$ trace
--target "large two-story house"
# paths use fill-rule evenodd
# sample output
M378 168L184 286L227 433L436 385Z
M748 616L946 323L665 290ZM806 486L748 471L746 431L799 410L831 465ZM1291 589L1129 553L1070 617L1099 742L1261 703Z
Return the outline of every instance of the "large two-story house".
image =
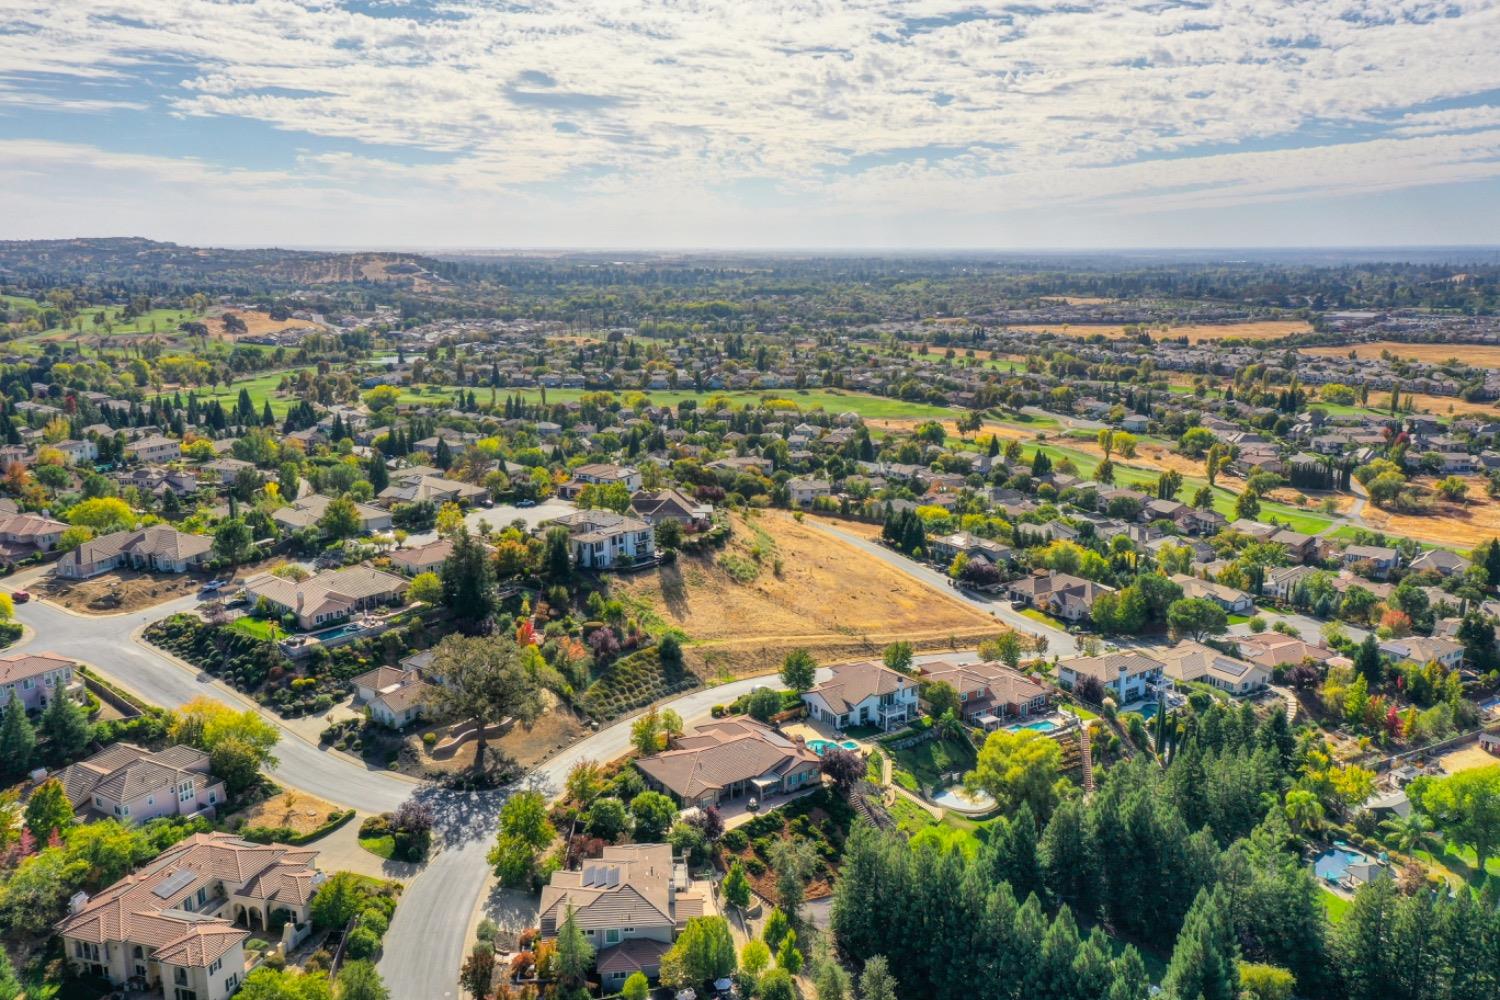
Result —
M581 568L606 569L651 558L655 552L654 533L650 525L636 517L599 509L575 511L549 522L568 529L570 547L574 563Z
M117 743L88 758L65 768L59 776L76 813L86 818L95 816L116 818L124 822L142 823L163 816L212 815L227 798L224 783L211 773L208 754L193 748L175 745L153 753L130 743Z
M1037 570L1030 576L1007 583L1007 591L1010 599L1052 614L1068 622L1079 622L1088 618L1095 600L1101 593L1114 593L1114 588L1068 574L1044 570Z
M1114 698L1119 706L1141 699L1153 693L1163 680L1164 666L1160 661L1136 652L1117 652L1096 656L1076 656L1061 660L1058 665L1058 681L1064 687L1072 691L1085 678L1092 678L1102 685L1105 695Z
M871 725L887 731L905 724L918 714L919 687L913 678L877 663L867 661L831 667L832 677L816 685L801 696L811 718L829 723L837 728Z
M25 710L34 712L43 709L58 692L69 692L81 690L83 684L75 679L75 663L56 654L55 653L23 653L0 657L0 706L8 706L14 695Z
M283 920L299 926L309 920L309 903L324 877L313 865L317 850L251 843L224 832L195 834L167 849L151 862L91 898L80 893L70 904L70 914L56 925L67 961L80 973L102 977L118 987L137 980L171 1000L224 1000L236 991L248 970L243 946L252 930L261 931Z
M922 680L931 683L947 683L957 692L963 720L987 730L996 728L1009 719L1025 717L1045 711L1049 702L1048 689L1028 676L1001 664L983 662L958 665L934 661L921 670Z
M571 911L573 921L595 949L595 966L606 993L617 993L626 978L637 970L653 980L659 974L661 959L689 919L705 914L705 897L692 888L685 865L673 863L671 846L664 844L607 845L600 858L585 860L579 870L554 872L541 895L539 925L543 938L553 938Z

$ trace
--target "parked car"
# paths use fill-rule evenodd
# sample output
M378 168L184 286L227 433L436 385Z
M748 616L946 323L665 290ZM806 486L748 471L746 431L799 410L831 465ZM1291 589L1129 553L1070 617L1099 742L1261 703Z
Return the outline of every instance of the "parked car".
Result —
M221 590L227 583L227 581L221 580L210 580L201 587L203 593L215 593Z
M528 508L536 506L536 501L531 499L523 499L516 502L515 506L518 508Z
M28 591L23 590L19 590L14 592L12 596L13 602L18 604L27 602L32 598Z

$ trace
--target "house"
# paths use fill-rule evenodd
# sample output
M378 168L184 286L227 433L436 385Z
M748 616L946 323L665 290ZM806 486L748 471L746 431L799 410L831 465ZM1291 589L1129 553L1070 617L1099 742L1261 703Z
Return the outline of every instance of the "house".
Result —
M60 558L55 568L57 576L73 579L85 579L121 566L139 570L169 573L182 573L199 567L207 560L212 548L212 539L206 536L185 534L163 523L138 530L115 532L86 541Z
M433 541L417 547L396 550L390 554L390 560L393 567L408 576L413 576L426 572L438 572L452 551L454 546L450 539L437 539Z
M1369 563L1371 567L1369 576L1374 579L1383 579L1398 566L1399 555L1394 549L1380 546L1350 545L1345 548L1340 556L1340 561L1345 568L1352 569L1364 563Z
M421 474L413 475L409 470L392 477L392 483L380 492L377 498L389 504L427 502L438 504L453 502L464 505L480 502L489 496L488 491L480 487L437 476Z
M1035 570L1031 576L1018 579L1007 584L1007 592L1010 599L1055 615L1069 622L1077 622L1087 618L1095 600L1101 593L1114 593L1114 588L1070 575L1046 570Z
M143 463L156 464L170 461L181 457L181 447L178 441L159 434L152 434L125 445L125 453L127 457Z
M421 718L425 697L429 684L419 670L381 666L352 678L357 702L367 707L374 719L393 729L402 729Z
M55 653L20 653L0 657L0 706L9 706L14 696L27 711L37 711L48 705L56 691L82 691L82 682L75 679L75 663L56 654Z
M921 669L922 680L932 683L945 683L953 687L958 694L963 721L991 731L1010 718L1024 717L1045 711L1049 701L1048 689L1023 673L1000 664L982 662L971 664L955 665L944 662L934 662Z
M831 667L832 677L816 685L801 696L811 718L824 721L840 729L858 725L875 725L886 731L906 723L916 716L919 698L918 685L910 676L870 661Z
M1429 549L1413 560L1409 567L1412 571L1421 572L1428 571L1437 573L1445 578L1465 573L1469 565L1468 561L1449 551L1441 549Z
M654 534L650 525L638 518L601 509L576 511L549 522L567 528L574 563L581 568L607 569L619 565L627 565L653 557L655 553Z
M632 466L621 466L608 463L592 463L579 466L573 470L573 477L571 481L558 487L558 495L566 499L575 499L587 485L607 486L617 484L624 485L632 494L641 489L642 478L639 470Z
M1285 529L1278 529L1269 539L1270 543L1283 545L1289 557L1299 563L1306 563L1316 560L1318 552L1317 539L1310 535Z
M1181 587L1186 598L1197 598L1210 600L1217 604L1228 614L1247 614L1254 611L1254 603L1250 595L1233 587L1182 574L1173 574L1170 579Z
M1266 570L1262 583L1262 592L1280 601L1289 601L1303 584L1316 574L1322 571L1311 565L1299 565L1284 567L1274 567Z
M81 462L94 462L98 456L98 450L96 441L86 439L66 440L57 442L51 446L61 453L70 465L75 465Z
M343 620L358 612L369 611L381 605L395 603L404 596L409 582L405 578L360 565L316 575L299 583L266 573L258 574L245 582L243 590L252 606L263 598L277 614L293 614L302 629L309 629Z
M770 795L792 792L821 782L820 757L801 741L795 741L747 717L735 717L704 724L693 733L676 739L672 749L635 761L650 787L672 795L680 805L706 807L744 796L753 796L763 801Z
M672 520L691 530L705 530L711 526L714 508L712 504L694 499L674 488L649 491L638 491L631 498L630 511L653 527L666 520Z
M226 800L225 784L211 773L208 754L200 750L177 745L155 752L124 742L111 745L93 756L65 768L58 777L79 817L113 817L125 822L142 823L162 816L213 816L217 806Z
M295 500L289 505L276 510L271 514L272 521L285 531L293 532L317 526L334 499L325 495L314 493ZM391 530L393 517L389 511L356 501L354 505L359 524L360 531L366 534Z
M8 560L18 560L40 552L48 552L55 548L69 525L37 514L11 512L0 515L0 556Z
M1014 550L1003 544L960 531L949 535L931 538L927 544L934 561L945 564L951 563L960 553L970 558L982 556L994 564L1000 564L1014 560Z
M200 470L223 487L228 487L234 485L240 473L247 470L255 474L259 478L264 478L254 464L250 462L230 457L222 457L205 463Z
M1264 633L1236 638L1240 658L1271 669L1284 664L1296 665L1308 660L1322 663L1332 659L1337 655L1326 648L1310 644L1297 638L1270 631Z
M1137 652L1118 652L1095 656L1077 656L1060 660L1058 666L1058 681L1064 687L1073 691L1085 677L1099 682L1106 696L1113 697L1119 706L1150 696L1162 681L1164 674L1164 665L1157 660Z
M625 979L637 971L654 980L660 972L660 960L689 919L703 916L706 910L704 894L693 890L685 866L673 862L671 845L661 844L606 845L600 858L584 860L579 870L553 872L540 897L539 926L543 939L554 937L568 914L595 950L595 967L606 993L618 993Z
M250 843L223 832L194 834L170 847L146 865L90 898L79 894L72 903L69 915L54 925L62 939L64 956L77 972L104 978L119 987L134 977L146 981L152 990L170 990L174 1000L224 1000L235 992L247 970L243 945L253 931L264 933L273 921L304 925L310 920L309 902L325 878L314 866L317 850Z
M831 487L829 481L797 477L787 481L786 486L790 503L794 506L806 508L811 506L816 499L829 497L831 493Z
M1202 682L1236 696L1247 695L1264 689L1270 681L1271 670L1265 666L1230 656L1199 642L1184 641L1160 654L1166 676L1175 681Z
M1463 644L1452 639L1437 637L1411 636L1412 637L1384 640L1379 645L1381 652L1399 661L1407 661L1423 664L1434 661L1451 670L1460 666L1464 663L1465 648Z

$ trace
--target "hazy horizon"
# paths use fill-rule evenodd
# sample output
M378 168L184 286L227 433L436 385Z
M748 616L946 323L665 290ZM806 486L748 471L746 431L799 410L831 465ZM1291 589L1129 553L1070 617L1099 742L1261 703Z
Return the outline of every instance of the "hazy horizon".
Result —
M135 233L188 245L890 252L1011 252L1491 245L1500 224L1500 0L1362 3L1345 0L1048 3L987 8L962 0L785 0L758 4L575 0L264 0L224 5L195 0L0 0L0 192L8 206L0 237L56 238L79 233Z

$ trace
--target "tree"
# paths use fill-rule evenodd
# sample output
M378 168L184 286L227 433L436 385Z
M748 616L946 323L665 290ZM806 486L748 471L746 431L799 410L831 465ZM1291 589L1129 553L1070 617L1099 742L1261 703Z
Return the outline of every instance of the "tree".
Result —
M1163 995L1169 1000L1237 1000L1239 980L1233 934L1222 898L1222 890L1211 891L1204 889L1199 892L1178 935L1170 963L1162 982Z
M16 975L13 965L5 948L0 945L0 1000L14 1000L22 994L22 985Z
M82 707L61 689L56 689L40 719L40 732L48 742L48 749L54 761L61 763L68 761L81 754L86 748L92 737L92 728Z
M779 908L773 907L767 918L762 930L762 939L773 952L778 949L783 939L792 929L791 922L787 915Z
M558 926L556 942L556 968L560 985L565 989L577 989L585 984L587 975L594 963L595 951L576 921L573 906L569 905L562 923Z
M652 842L659 841L669 828L677 813L676 805L670 798L662 793L648 790L637 795L631 802L630 809L636 822L635 839L639 842Z
M859 980L859 992L861 1000L896 1000L896 982L889 969L889 963L883 955L876 955L867 960Z
M251 529L242 518L227 518L216 527L212 544L214 555L235 567L246 558L252 549L253 538Z
M443 603L468 633L480 631L493 613L496 602L493 564L481 544L465 531L460 531L453 537L453 550L443 564L441 571L442 597Z
M571 577L572 568L570 535L567 528L560 526L550 528L545 537L545 546L543 560L546 576L552 581L558 583L566 583Z
M761 1000L795 1000L796 996L794 981L790 972L782 968L768 970L761 978L758 985L758 993Z
M1260 503L1254 493L1247 489L1238 495L1234 507L1234 514L1236 519L1253 520L1257 517L1260 511Z
M237 1000L332 1000L332 990L330 982L326 975L302 972L294 969L275 969L267 965L262 965L248 974L236 996Z
M736 970L735 946L726 921L721 917L692 917L663 960L663 975L664 983L670 958L672 967L679 968L685 978L680 982L667 985L681 985L708 982L727 977Z
M46 781L35 790L28 801L25 812L26 827L38 843L46 843L54 832L63 833L73 824L74 816L72 805L61 782L54 778Z
M848 974L834 957L824 948L816 963L814 983L817 1000L852 1000L852 986Z
M364 960L346 962L339 972L336 982L336 992L337 1000L389 1000L390 994L382 979L371 962Z
M529 887L535 873L539 854L557 835L548 817L546 800L540 792L523 791L511 795L501 808L496 841L488 855L488 860L503 885L510 888Z
M603 796L594 800L584 814L585 831L608 842L615 842L629 828L630 817L625 805L620 799L612 796Z
M1284 807L1288 821L1294 831L1307 831L1317 829L1324 816L1324 808L1318 796L1311 790L1295 787L1287 792Z
M735 861L731 866L722 883L722 887L726 901L732 906L742 911L749 908L751 897L751 887L743 867L739 861Z
M1185 637L1201 642L1207 636L1221 634L1227 630L1227 614L1219 604L1207 598L1184 598L1173 602L1167 611L1167 622L1174 635L1180 638Z
M780 673L781 680L786 687L799 693L809 690L815 685L816 663L808 650L798 648L788 653L783 662Z
M310 914L317 927L330 930L341 930L362 911L367 901L367 894L362 877L351 872L343 871L330 876L317 891L310 904Z
M1294 995L1296 979L1289 970L1272 965L1257 963L1242 963L1239 969L1241 996L1247 1000L1291 1000Z
M660 715L654 707L632 722L631 741L637 752L643 756L648 756L661 750L661 724Z
M1050 817L1058 796L1062 757L1058 742L1032 730L1023 729L1015 732L1001 729L990 734L981 748L975 768L965 779L965 787L990 794L1009 814L1023 803L1029 806L1033 816L1043 823Z
M1476 854L1476 871L1483 873L1488 860L1500 845L1500 763L1486 767L1462 771L1439 778L1424 775L1414 780L1407 788L1408 795L1417 809L1431 817L1449 842L1457 846L1470 846Z
M135 515L128 503L117 497L99 497L81 501L70 509L66 518L69 524L91 528L99 535L133 528L137 522Z
M644 973L638 971L632 973L625 981L621 990L622 1000L649 1000L650 994L649 980Z
M740 954L740 970L749 976L757 978L770 966L772 957L769 949L763 941L752 939L742 947Z
M913 648L910 642L902 640L890 643L883 649L883 660L886 667L902 673L911 673L913 661Z
M773 841L769 851L770 866L776 874L777 905L792 926L797 924L805 894L807 881L815 869L818 862L813 843L807 840L793 838Z
M253 787L260 779L262 755L255 746L238 737L230 736L217 741L209 753L211 772L223 779L230 795L235 796Z
M1382 822L1381 827L1386 833L1390 843L1404 854L1412 855L1419 850L1437 851L1437 839L1432 818L1423 812L1414 811L1405 817L1397 816Z
M6 775L14 778L27 772L35 746L35 733L17 693L12 689L3 721L0 725L0 766Z
M542 711L543 703L538 680L534 672L528 669L514 641L503 637L480 638L451 635L442 640L435 649L429 672L433 682L424 690L427 701L438 718L472 722L476 732L475 772L483 773L487 746L487 727L510 717L528 729Z
M751 717L761 722L768 722L781 710L782 700L780 696L776 691L766 687L752 691L747 700L746 711Z
M680 547L682 538L682 528L679 522L669 519L663 519L654 528L656 546L664 552L674 552Z
M252 709L237 712L221 702L204 697L191 700L175 713L168 729L169 740L206 751L212 756L216 748L233 740L237 750L246 748L253 754L258 768L273 768L279 763L272 750L281 737L279 729Z
M776 953L777 966L794 976L800 972L803 964L803 954L797 947L798 936L795 931L788 931L781 941Z
M407 596L409 600L436 605L443 601L443 587L442 582L438 574L431 572L424 572L413 577L408 587Z
M824 754L820 763L821 773L832 781L835 789L841 797L848 798L857 783L865 777L867 770L865 760L858 752L839 748L830 748Z
M361 521L357 506L352 498L346 495L330 501L317 523L322 534L330 539L339 540L359 536L361 529Z
M476 943L464 962L460 974L460 985L475 1000L488 1000L493 982L496 964L493 948L487 943Z

